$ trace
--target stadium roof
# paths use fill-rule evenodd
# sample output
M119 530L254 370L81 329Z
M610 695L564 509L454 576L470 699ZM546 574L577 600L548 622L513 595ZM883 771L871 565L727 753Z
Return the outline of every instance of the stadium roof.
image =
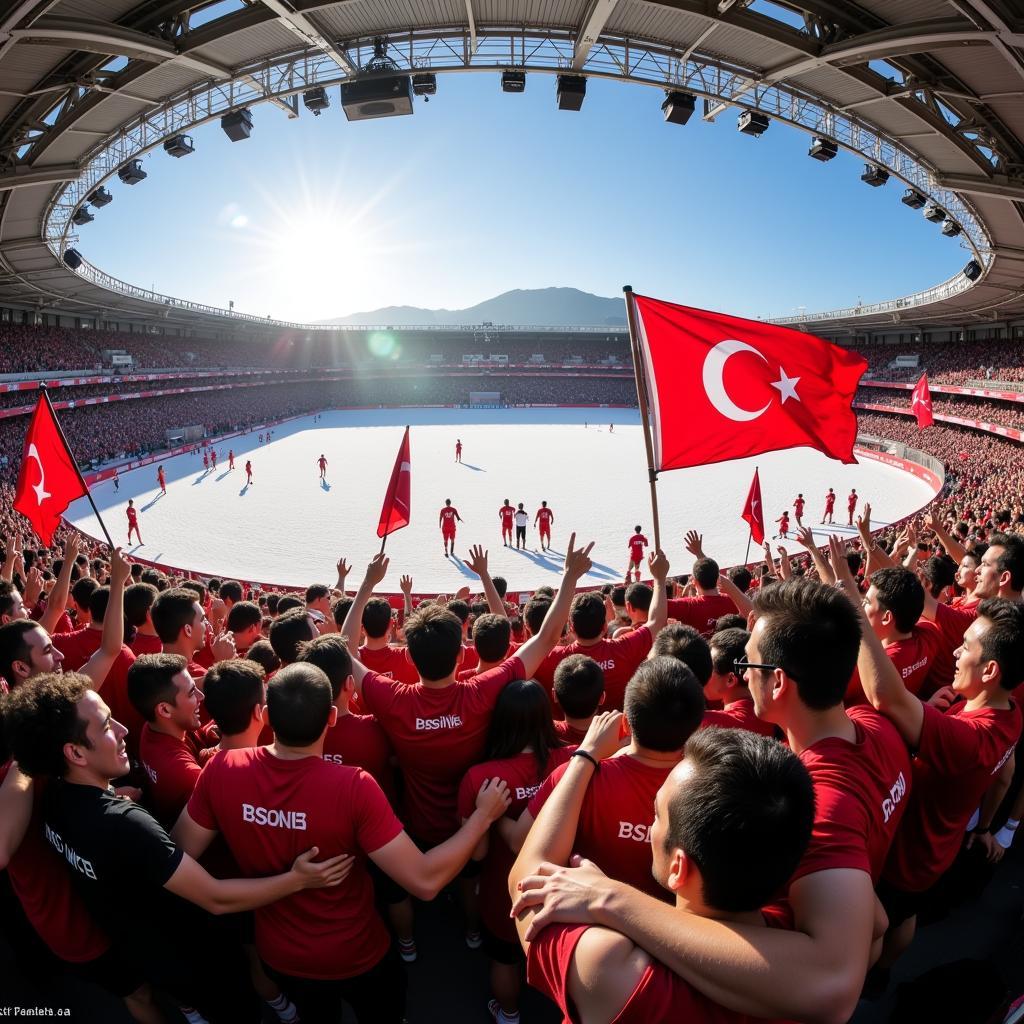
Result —
M387 55L403 73L511 70L617 78L696 94L708 119L750 109L834 140L930 199L960 230L965 262L976 260L981 274L973 285L962 273L922 293L855 309L804 314L798 319L814 330L862 330L902 321L912 326L1004 321L1024 316L1024 14L1012 0L676 0L344 0L229 0L188 4L178 0L14 0L0 18L0 302L109 319L164 321L177 324L269 324L116 281L86 261L75 273L60 258L77 241L72 217L119 168L175 135L234 110L267 103L284 116L299 116L303 91L344 81L365 70L374 56L374 38L387 39Z

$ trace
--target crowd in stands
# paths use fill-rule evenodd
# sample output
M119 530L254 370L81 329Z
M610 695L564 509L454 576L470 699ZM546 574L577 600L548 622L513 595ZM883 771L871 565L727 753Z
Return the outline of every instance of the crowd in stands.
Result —
M1021 364L1020 352L1022 343L1019 339L1015 341L979 341L938 343L908 342L898 345L876 344L858 344L853 347L869 361L869 371L877 380L916 380L926 370L931 383L967 385L969 381L996 381L1024 382L1024 368ZM920 355L920 365L915 368L889 368L898 355Z
M947 415L999 424L1017 429L1024 429L1024 403L992 401L971 396L946 397L937 392L931 394L933 412L938 415ZM877 388L859 388L855 401L909 408L912 399L909 391L899 391Z

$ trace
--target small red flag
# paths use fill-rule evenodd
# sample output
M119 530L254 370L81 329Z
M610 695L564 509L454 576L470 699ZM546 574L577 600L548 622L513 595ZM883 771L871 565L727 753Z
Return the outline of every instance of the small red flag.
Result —
M383 505L376 536L382 538L408 525L410 520L411 463L410 455L409 431L408 425L401 443Z
M857 463L852 453L858 425L851 405L867 362L856 353L795 330L636 296L638 345L643 359L654 425L655 469L661 471L710 464L776 450L808 446L844 463Z
M87 489L58 426L53 410L44 391L40 396L33 414L26 437L13 507L28 519L44 544L49 546L63 514L71 502L87 494Z
M926 372L924 373L912 391L912 397L911 410L916 416L918 427L922 430L927 427L933 425L934 421L931 396Z
M754 542L758 544L763 544L765 535L764 528L763 507L761 497L761 493L758 470L756 468L741 517L749 524L751 536Z

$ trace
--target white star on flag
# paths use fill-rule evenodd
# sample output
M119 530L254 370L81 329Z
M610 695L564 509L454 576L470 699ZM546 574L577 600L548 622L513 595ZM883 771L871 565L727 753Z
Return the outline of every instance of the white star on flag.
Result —
M781 403L783 406L788 398L792 398L799 402L801 400L796 390L796 385L800 382L801 377L791 377L787 376L786 371L780 366L780 378L777 382L772 382L771 386L777 389L781 396Z

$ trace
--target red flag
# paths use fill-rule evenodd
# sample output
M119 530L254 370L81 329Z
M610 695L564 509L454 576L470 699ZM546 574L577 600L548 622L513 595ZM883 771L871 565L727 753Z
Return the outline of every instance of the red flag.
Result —
M13 507L28 519L44 544L49 546L63 514L70 503L88 493L73 456L65 442L46 394L41 393L26 436Z
M399 450L383 505L376 535L382 538L408 525L410 520L411 464L409 438L409 427L407 426Z
M673 304L636 295L638 345L644 363L654 425L655 469L660 471L721 462L775 450L809 446L845 463L857 463L852 452L858 425L851 405L867 362L856 353L795 330Z
M763 544L765 535L764 530L763 507L761 499L761 492L758 471L756 468L741 518L749 524L751 536L754 542L758 544Z
M912 397L911 410L916 416L918 427L922 430L927 427L933 425L934 421L930 391L926 372L924 373L912 391Z

